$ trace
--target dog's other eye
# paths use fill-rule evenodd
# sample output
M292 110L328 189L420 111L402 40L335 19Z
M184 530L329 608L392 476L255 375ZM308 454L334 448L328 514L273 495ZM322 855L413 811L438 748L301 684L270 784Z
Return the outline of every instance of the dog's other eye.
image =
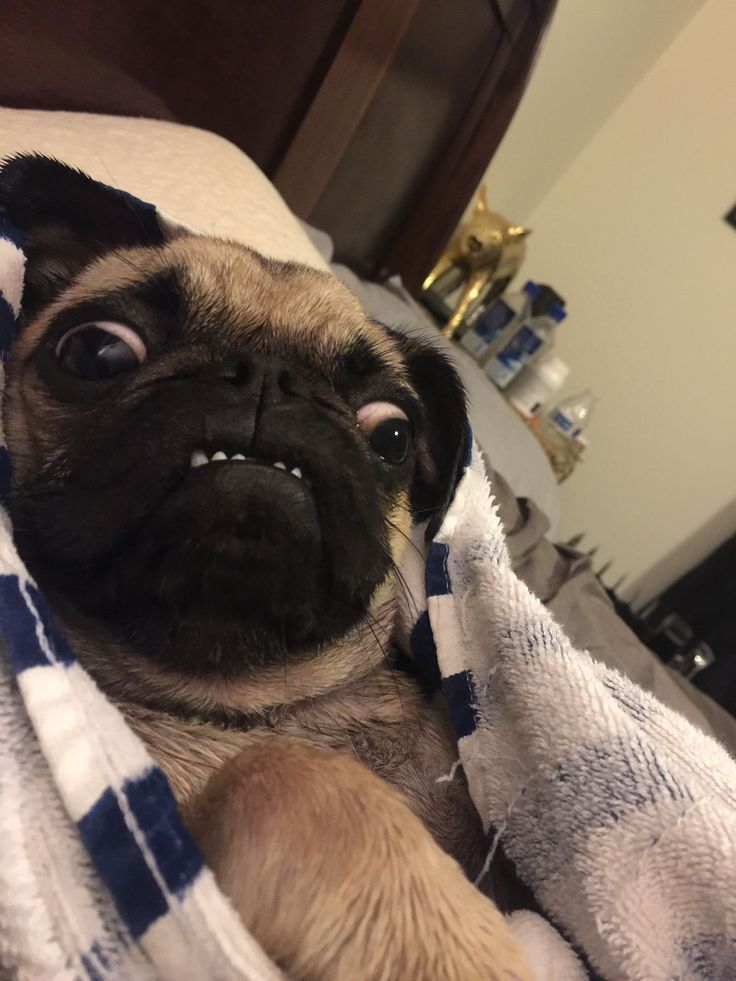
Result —
M78 325L65 332L55 347L55 357L60 366L68 372L84 380L102 380L111 379L133 370L145 362L147 355L146 347L137 333L124 324L110 321L95 321Z
M411 446L412 434L411 424L406 415L398 406L387 402L371 402L361 408L357 415L358 426L366 437L373 451L384 461L391 464L401 464L406 460Z

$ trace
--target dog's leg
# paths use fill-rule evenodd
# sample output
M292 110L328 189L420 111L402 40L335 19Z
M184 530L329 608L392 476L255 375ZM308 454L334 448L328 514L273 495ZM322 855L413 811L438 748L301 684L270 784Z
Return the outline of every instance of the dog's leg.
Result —
M216 774L189 810L188 822L223 890L229 895L244 922L272 958L293 978L327 981L487 981L531 978L522 954L499 911L464 876L458 864L441 850L399 794L351 757L275 735L253 743Z

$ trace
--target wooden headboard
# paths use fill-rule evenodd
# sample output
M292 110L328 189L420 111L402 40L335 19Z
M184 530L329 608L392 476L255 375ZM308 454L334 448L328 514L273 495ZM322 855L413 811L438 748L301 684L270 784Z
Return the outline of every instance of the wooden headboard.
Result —
M169 119L215 131L239 145L271 177L296 214L331 233L338 257L365 275L381 276L397 272L416 290L453 229L514 114L556 0L165 0L4 0L0 6L0 104L20 108L65 109Z

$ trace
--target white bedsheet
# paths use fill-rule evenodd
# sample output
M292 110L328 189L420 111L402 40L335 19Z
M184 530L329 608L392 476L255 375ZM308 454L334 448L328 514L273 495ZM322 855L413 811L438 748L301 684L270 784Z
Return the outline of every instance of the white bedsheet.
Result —
M205 131L164 121L74 113L0 108L0 159L20 151L46 154L80 168L94 178L126 190L199 231L238 240L273 258L296 261L326 271L326 264L270 181L242 151L225 139Z

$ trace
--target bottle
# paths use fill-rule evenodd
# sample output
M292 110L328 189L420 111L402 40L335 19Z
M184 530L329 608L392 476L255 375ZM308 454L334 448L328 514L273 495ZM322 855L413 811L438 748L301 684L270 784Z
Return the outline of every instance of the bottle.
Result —
M554 393L560 389L569 375L569 366L557 355L552 353L544 356L535 363L525 366L510 385L508 392L509 401L516 410L525 417L530 417L536 414L544 403L548 402Z
M551 343L555 328L566 316L566 312L562 306L554 304L546 312L526 318L507 344L487 363L486 374L501 390L505 389L524 367L541 357L545 345Z
M582 432L589 422L593 406L596 400L590 389L582 393L563 400L538 419L537 437L544 447L559 482L561 483L569 477L588 444L587 438Z
M477 359L483 357L491 349L495 352L511 334L519 319L529 313L532 299L540 289L537 285L529 280L520 292L508 294L498 297L486 308L480 311L462 338L461 345Z
M565 308L565 300L554 290L549 285L530 282L525 285L526 300L519 316L498 335L491 344L482 351L478 359L481 366L486 366L515 336L529 319L539 317L548 313L554 307Z
M546 420L551 427L568 439L577 441L590 421L593 408L597 400L589 389L582 393L565 399L552 408L548 414Z

